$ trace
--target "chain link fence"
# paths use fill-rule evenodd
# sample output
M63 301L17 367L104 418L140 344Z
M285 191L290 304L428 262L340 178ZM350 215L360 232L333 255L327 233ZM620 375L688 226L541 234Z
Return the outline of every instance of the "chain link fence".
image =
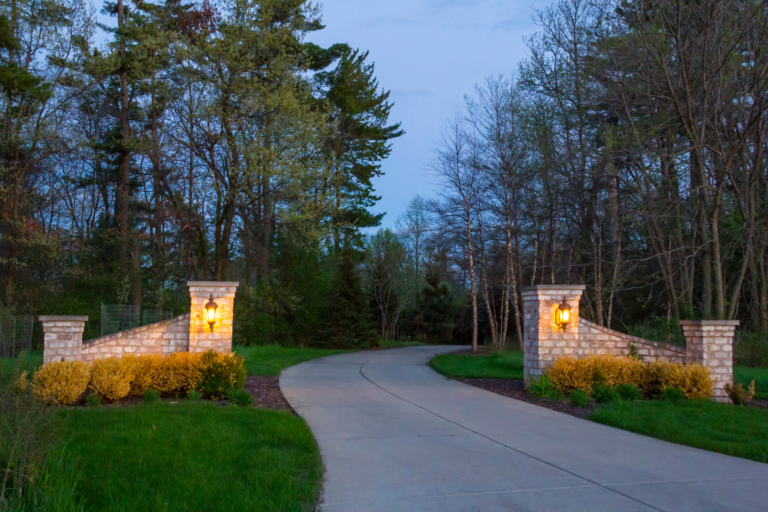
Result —
M173 312L160 309L145 309L142 314L143 318L143 325L148 325L159 322L172 319L173 317Z
M0 357L16 357L22 352L31 352L33 335L34 321L34 315L13 315L9 312L0 310Z
M139 319L140 307L132 305L101 305L101 336L105 336L140 326Z

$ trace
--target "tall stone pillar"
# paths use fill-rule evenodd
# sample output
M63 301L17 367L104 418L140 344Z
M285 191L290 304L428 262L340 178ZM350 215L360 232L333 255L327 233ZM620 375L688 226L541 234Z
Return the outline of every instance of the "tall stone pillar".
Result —
M88 320L88 316L62 316L45 315L37 317L42 324L44 336L44 350L43 355L44 363L75 360L80 360L82 345L82 340L85 324Z
M212 349L216 351L226 353L231 352L232 347L233 317L233 304L238 282L205 282L189 281L188 284L191 301L189 332L189 352L205 352ZM205 306L212 297L217 305L215 325L212 332L206 319Z
M579 300L585 288L585 285L535 285L521 288L524 305L524 384L528 388L531 377L537 378L544 373L554 360L563 355L575 355L579 353ZM564 331L555 322L555 312L564 299L570 307L570 320Z
M724 389L725 385L733 383L733 341L736 328L740 321L707 320L688 321L680 321L686 340L686 360L688 364L697 363L709 368L715 383L715 400L721 402L731 402Z

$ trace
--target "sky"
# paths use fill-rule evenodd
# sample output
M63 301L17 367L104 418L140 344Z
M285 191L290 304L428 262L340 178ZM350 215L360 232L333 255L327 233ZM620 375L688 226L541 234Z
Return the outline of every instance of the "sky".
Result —
M538 30L532 19L535 7L543 8L550 0L386 0L326 0L320 4L325 29L308 35L308 40L323 47L342 42L369 53L369 62L375 63L375 74L382 88L391 91L390 99L394 104L389 123L401 122L405 135L393 141L392 153L382 166L384 175L374 181L376 193L383 198L373 209L373 213L385 213L381 227L394 228L396 220L414 196L433 197L435 188L434 178L428 170L436 143L446 122L462 108L465 94L471 94L475 86L490 75L515 73L518 63L528 54L523 38ZM99 21L107 25L115 25L115 18L99 15ZM101 0L95 0L98 14L101 9Z
M369 60L375 63L375 73L382 87L391 91L392 110L389 122L401 122L405 135L393 141L393 151L382 167L384 175L374 181L377 194L383 197L374 209L375 213L387 212L381 226L391 228L413 196L431 197L435 188L434 181L428 170L435 145L445 124L463 105L464 97L488 76L499 74L508 75L516 71L518 62L525 58L527 49L522 38L538 30L532 19L535 7L544 7L546 3L520 0L325 0L322 4L324 30L314 33L307 39L326 48L334 43L348 43L351 47L370 51Z

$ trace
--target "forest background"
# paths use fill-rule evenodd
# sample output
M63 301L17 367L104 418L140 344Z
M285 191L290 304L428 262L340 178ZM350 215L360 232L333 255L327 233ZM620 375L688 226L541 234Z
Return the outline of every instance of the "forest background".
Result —
M392 105L366 52L339 43L326 49L305 41L307 34L323 28L318 8L300 0L106 3L104 11L118 17L107 47L93 46L96 25L93 9L83 0L4 0L0 6L0 100L3 128L0 138L0 306L16 313L89 314L88 338L96 336L101 304L133 304L146 309L187 310L186 280L237 280L235 342L357 347L376 345L381 339L410 338L428 342L517 345L522 331L520 287L532 284L585 283L581 314L599 324L657 340L680 343L678 319L741 319L741 359L764 360L768 325L768 188L765 116L768 103L768 13L763 2L727 0L679 1L563 0L533 14L540 31L525 41L530 51L513 76L491 76L465 97L465 106L446 126L429 166L438 188L435 200L416 196L392 229L369 235L382 219L369 211L378 199L372 184L402 129L388 118Z

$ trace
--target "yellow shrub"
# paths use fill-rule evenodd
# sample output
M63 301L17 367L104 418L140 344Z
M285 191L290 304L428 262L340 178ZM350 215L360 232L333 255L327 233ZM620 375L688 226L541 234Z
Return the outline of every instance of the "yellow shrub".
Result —
M125 397L129 394L133 377L133 366L122 358L108 358L94 360L91 364L91 380L89 386L95 394L109 401L118 401Z
M611 387L623 383L629 383L638 387L646 398L659 398L667 387L680 387L689 399L712 397L714 390L714 384L709 370L701 365L694 364L686 366L679 363L671 363L660 361L645 363L634 357L618 357L610 355L592 355L579 359L566 355L555 361L548 372L549 378L559 392L568 393L577 388L590 392L597 380Z
M244 358L233 353L218 353L210 350L202 355L200 391L205 395L214 398L222 398L230 389L239 389L243 387L247 373L244 364Z
M594 374L592 362L587 358L583 359L579 359L569 356L564 356L554 361L553 366L548 370L549 377L554 386L562 393L569 393L575 389L583 389L587 391L591 391L594 381Z
M128 367L133 375L130 393L133 395L141 395L147 389L157 389L157 379L165 356L157 354L151 355L143 355L139 356L129 355L123 357L124 364Z
M65 362L52 362L44 365L34 375L33 383L35 394L46 402L53 403L70 404L75 402L85 392L90 380L90 366L86 363L78 361L67 361Z
M668 369L667 378L664 388L679 387L685 393L687 398L692 399L709 398L714 395L714 383L709 369L699 364L692 364L685 366L681 364L670 364Z
M185 394L189 391L197 388L201 378L201 354L185 352L173 353L166 357L162 358L161 363L157 369L154 378L153 387L162 393L176 393Z

